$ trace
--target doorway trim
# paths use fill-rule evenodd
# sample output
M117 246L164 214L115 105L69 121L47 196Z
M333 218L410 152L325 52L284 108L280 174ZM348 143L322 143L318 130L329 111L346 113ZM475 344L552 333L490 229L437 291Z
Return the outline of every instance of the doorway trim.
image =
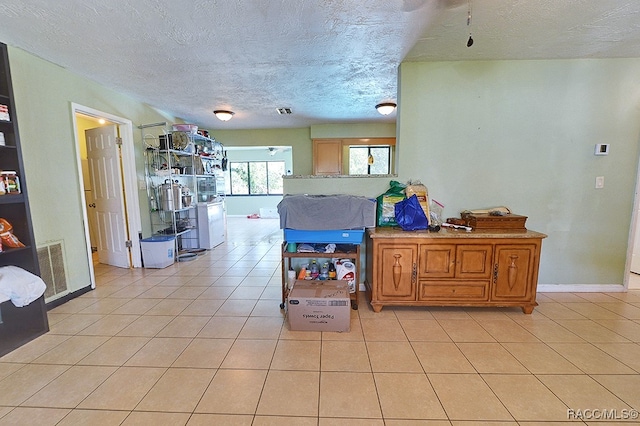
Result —
M640 162L636 171L636 182L634 194L633 208L632 213L628 241L626 263L625 261L624 278L623 283L625 291L630 289L635 290L639 289L636 287L630 287L631 275L631 267L633 255L635 250L636 240L640 235L640 216L639 212L640 206Z
M83 188L82 164L81 162L77 129L76 114L81 114L99 118L103 118L119 126L122 140L122 168L125 206L129 236L132 243L131 252L131 267L138 268L142 266L139 236L142 228L141 223L139 196L137 186L137 172L135 162L135 156L132 120L110 114L99 110L72 102L71 107L72 111L73 132L75 141L77 166L79 171L78 177L79 188ZM91 287L95 289L95 275L93 264L85 195L84 191L80 191L81 198L83 218L91 281Z

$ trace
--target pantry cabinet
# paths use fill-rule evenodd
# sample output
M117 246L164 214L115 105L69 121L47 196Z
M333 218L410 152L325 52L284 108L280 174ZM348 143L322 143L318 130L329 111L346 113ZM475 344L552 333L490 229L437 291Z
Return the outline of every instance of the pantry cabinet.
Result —
M469 232L444 229L437 233L422 231L407 232L394 228L377 228L367 230L367 267L366 282L371 304L375 312L379 312L384 305L439 306L518 306L526 313L531 313L535 307L538 270L542 240L546 235L532 231L501 233L475 231Z

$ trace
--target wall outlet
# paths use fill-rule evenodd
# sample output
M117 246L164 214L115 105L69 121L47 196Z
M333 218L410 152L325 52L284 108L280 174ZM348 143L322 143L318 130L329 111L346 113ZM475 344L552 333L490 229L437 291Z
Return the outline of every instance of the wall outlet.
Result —
M597 176L595 182L595 187L596 189L600 189L604 188L604 176Z

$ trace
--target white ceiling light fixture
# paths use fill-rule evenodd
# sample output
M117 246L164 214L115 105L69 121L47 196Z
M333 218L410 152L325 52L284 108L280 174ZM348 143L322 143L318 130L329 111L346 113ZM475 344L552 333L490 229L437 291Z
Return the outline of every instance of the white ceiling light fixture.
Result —
M397 107L396 103L390 102L386 102L378 104L375 107L379 113L383 115L388 115L392 113L396 108Z
M214 114L219 120L224 121L229 121L235 113L231 111L227 110L214 110L213 112Z

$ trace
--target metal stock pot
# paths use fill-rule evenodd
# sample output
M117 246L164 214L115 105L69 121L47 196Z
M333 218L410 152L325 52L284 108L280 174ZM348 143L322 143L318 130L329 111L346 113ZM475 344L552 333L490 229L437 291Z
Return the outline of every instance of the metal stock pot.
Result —
M181 190L180 185L176 182L172 182L169 178L160 186L160 190L161 206L162 210L176 210L182 208L182 203Z

